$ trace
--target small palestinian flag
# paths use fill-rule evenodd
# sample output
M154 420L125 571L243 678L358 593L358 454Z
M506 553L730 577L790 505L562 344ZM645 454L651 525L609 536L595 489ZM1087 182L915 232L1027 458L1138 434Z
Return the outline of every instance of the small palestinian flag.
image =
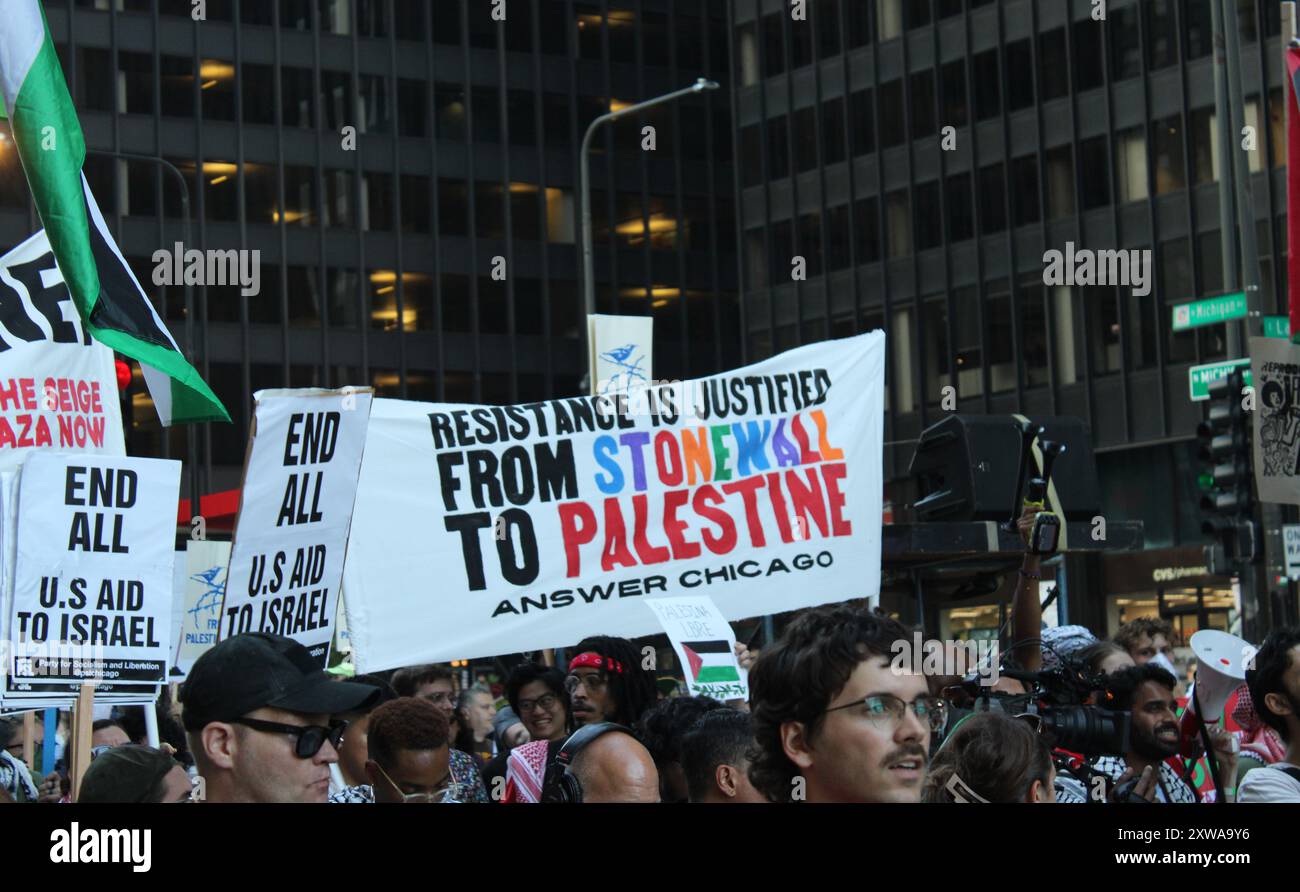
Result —
M710 640L708 641L685 641L681 643L695 683L728 682L739 682L738 669L731 645L725 640Z

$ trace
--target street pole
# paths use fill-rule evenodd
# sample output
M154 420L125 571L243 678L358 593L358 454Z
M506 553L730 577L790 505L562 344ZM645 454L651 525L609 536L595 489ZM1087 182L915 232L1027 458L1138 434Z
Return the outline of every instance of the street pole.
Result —
M138 161L155 164L172 175L179 186L181 201L183 240L187 250L192 244L192 228L189 192L185 177L173 164L162 157L137 154L87 149L86 154L129 161ZM187 427L187 461L189 465L189 483L192 517L200 514L201 487L198 454L198 433L196 425L190 423ZM195 366L193 286L187 281L184 285L186 359ZM162 435L164 446L167 436L165 430ZM124 427L130 424L130 419L124 419Z
M1224 9L1221 0L1211 0L1215 101L1219 173L1218 193L1224 292L1229 293L1238 288L1237 254L1233 218L1233 201L1235 164L1233 159L1235 142L1231 122ZM1226 324L1227 355L1231 358L1241 357L1245 352L1239 324L1234 320ZM1235 15L1232 21L1235 29L1236 21Z
M585 312L588 317L595 313L594 257L593 253L590 190L589 150L594 133L601 125L689 95L719 88L719 83L700 77L693 85L676 91L599 116L592 121L585 132L580 151L581 233L583 261L583 283ZM583 326L583 341L587 344L584 354L590 364L591 345L587 341L587 327ZM589 388L595 385L595 381L589 381Z

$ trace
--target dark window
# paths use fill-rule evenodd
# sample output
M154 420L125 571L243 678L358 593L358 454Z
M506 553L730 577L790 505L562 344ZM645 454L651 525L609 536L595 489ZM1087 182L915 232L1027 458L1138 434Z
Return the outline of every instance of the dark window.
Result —
M438 179L438 220L439 230L442 235L467 236L468 212L468 191L464 180Z
M936 130L935 114L934 73L931 69L911 75L910 79L912 139L918 139L933 135Z
M742 186L747 187L761 185L763 181L761 149L761 127L757 124L741 128L740 135Z
M840 205L828 210L825 236L828 250L828 267L832 272L846 268L850 262L849 205Z
M1175 115L1152 123L1152 143L1156 194L1164 194L1186 188L1184 156L1184 142L1180 116Z
M814 15L817 20L819 39L819 56L824 59L832 57L840 52L840 0L819 0L814 6Z
M787 138L786 118L783 116L769 121L767 126L768 136L769 177L773 179L780 179L790 176L789 153Z
M428 135L427 120L427 89L425 81L402 78L397 81L397 96L399 131L399 136L422 138Z
M1213 49L1212 21L1210 0L1184 0L1181 11L1183 30L1186 36L1186 56L1189 61L1210 55Z
M108 50L89 47L77 47L78 61L77 65L78 81L77 88L78 105L88 110L113 112L113 103L112 78L104 76L110 69L110 54Z
M1005 182L1002 163L979 169L979 204L981 215L981 227L983 235L1005 231L1007 223L1004 203L1006 199Z
M169 117L192 117L194 113L194 62L191 57L183 56L162 55L160 59L160 83L161 115ZM79 105L85 102L84 96L79 96Z
M1033 106L1035 102L1034 89L1034 69L1031 42L1026 39L1006 45L1006 75L1008 86L1008 101L1009 111L1015 111Z
M1046 173L1047 219L1058 219L1074 214L1075 171L1072 162L1072 146L1066 145L1049 150L1045 153Z
M875 152L873 108L873 94L869 88L850 95L852 148L853 156L859 156Z
M779 12L765 16L762 21L763 31L764 76L771 78L784 72L784 48L782 30L783 15Z
M860 263L872 263L880 260L880 228L878 200L875 196L857 200L854 204L854 221L857 238L856 250L857 258Z
M793 136L795 141L796 163L798 172L806 172L816 169L818 165L817 150L817 128L816 111L812 108L806 108L795 111L793 126Z
M208 120L234 121L236 97L234 88L235 72L233 63L219 59L203 59L200 65L199 75L203 117Z
M436 123L438 138L459 141L464 141L466 134L465 128L466 116L466 101L465 92L461 87L447 84L437 84L435 88Z
M1080 171L1080 194L1082 198L1082 209L1086 211L1106 206L1111 203L1110 192L1110 167L1105 136L1100 136L1080 142Z
M1014 223L1017 227L1039 222L1040 214L1037 157L1032 155L1012 160L1012 187L1011 191Z
M1176 64L1178 60L1177 50L1178 42L1175 13L1175 0L1149 0L1144 6L1148 15L1145 24L1147 44L1147 63L1149 68L1154 70Z
M531 147L536 144L537 136L536 132L534 96L532 90L510 89L507 94L507 118L509 142L513 146Z
M940 208L940 189L938 181L916 185L914 192L915 213L913 215L915 249L919 251L939 247L943 238Z
M871 14L870 8L871 4L862 0L849 0L846 6L848 25L848 42L851 47L863 46L871 42L870 18Z
M1139 41L1138 7L1134 5L1110 11L1106 29L1111 55L1111 79L1116 81L1137 76L1141 73L1141 47Z
M401 188L401 227L404 232L426 234L431 231L430 180L427 176L408 174L402 174L400 178Z
M282 126L311 129L315 127L313 73L309 68L281 67ZM269 97L273 95L273 83L269 66L258 66L245 63L244 106L245 120L250 120L250 105L269 102ZM247 83L250 68L257 74L258 81L251 84ZM273 110L268 120L262 120L261 123L274 123ZM266 69L265 73L260 72L262 68Z
M822 122L822 141L823 163L828 165L843 161L845 156L844 107L844 98L839 97L823 102L821 106Z
M1088 19L1074 22L1072 26L1074 70L1074 82L1076 91L1082 91L1099 87L1105 83L1102 50L1102 31L1097 22Z
M1039 89L1044 102L1063 97L1068 95L1069 89L1068 69L1065 63L1067 57L1066 39L1064 27L1039 35Z
M800 22L791 22L790 34L791 48L791 69L797 69L813 63L813 32L809 23L805 21Z
M895 80L881 86L878 92L880 107L881 147L888 148L901 145L906 141L902 88L902 80Z
M245 62L242 66L240 81L243 120L247 123L269 125L275 125L275 110L272 66ZM289 89L289 82L298 80L290 73L301 69L282 69L282 92L287 93ZM287 120L290 109L285 101L286 126L291 126Z
M971 177L968 172L949 176L945 182L946 216L949 242L958 242L974 237L974 210L971 186Z
M973 60L974 70L975 100L977 119L982 120L997 116L1001 112L999 87L1001 83L999 74L997 54L997 50L989 50L975 56Z
M963 60L957 60L943 65L941 72L943 115L942 126L964 127L968 122L965 72L965 64Z
M810 277L819 275L823 272L822 251L821 219L818 211L800 216L799 224L799 252L805 259L807 263L807 273Z
M392 116L387 89L387 78L379 75L362 74L358 76L357 116L361 124L358 131L379 134L388 134L392 132Z
M931 22L930 0L904 0L905 27L909 30L926 26Z

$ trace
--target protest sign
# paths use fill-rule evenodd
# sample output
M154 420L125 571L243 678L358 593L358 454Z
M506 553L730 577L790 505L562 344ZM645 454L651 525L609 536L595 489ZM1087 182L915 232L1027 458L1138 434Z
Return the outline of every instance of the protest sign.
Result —
M654 616L636 603L645 597L708 594L728 620L877 594L880 575L884 334L874 333L795 349L746 368L698 381L661 384L621 398L582 397L511 406L468 406L377 400L371 417L345 574L347 620L358 671L572 645L587 634L640 635L656 632Z
M1300 504L1300 347L1284 340L1260 337L1250 339L1252 383L1256 394L1254 417L1254 468L1260 501L1287 504Z
M91 338L83 328L43 230L0 257L0 377L0 468L14 468L33 451L83 452L124 456L125 449L113 350Z
M173 648L169 681L178 682L186 678L195 660L215 643L219 632L221 607L225 592L226 577L231 555L231 542L208 540L189 540L183 557L183 571L180 584L179 633Z
M268 390L255 393L256 412L220 621L221 639L252 630L293 637L326 667L342 572L372 398L371 388L338 390Z
M164 682L169 640L175 530L174 508L179 495L180 463L176 461L106 456L35 453L25 461L18 490L17 551L10 622L13 650L10 666L13 682L104 680L120 683L153 684Z
M650 598L644 602L657 617L681 663L691 696L710 696L720 701L749 698L747 671L739 666L734 649L736 642L733 631L709 597Z
M653 335L653 317L613 316L615 315L588 315L589 369L593 394L625 394L634 386L651 383Z

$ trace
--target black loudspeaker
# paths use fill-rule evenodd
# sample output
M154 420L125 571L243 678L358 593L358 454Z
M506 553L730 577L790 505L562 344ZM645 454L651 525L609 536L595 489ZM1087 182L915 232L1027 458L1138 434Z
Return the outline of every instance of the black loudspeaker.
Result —
M919 496L914 508L919 521L1008 521L1012 516L1023 440L1017 420L1011 415L951 415L922 432L908 472L918 480ZM1036 417L1029 420L1044 429L1039 439L1063 443L1067 449L1056 460L1051 477L1067 521L1089 521L1100 513L1101 502L1090 430L1081 419L1073 417ZM1040 470L1031 453L1026 464L1025 479L1040 475Z

